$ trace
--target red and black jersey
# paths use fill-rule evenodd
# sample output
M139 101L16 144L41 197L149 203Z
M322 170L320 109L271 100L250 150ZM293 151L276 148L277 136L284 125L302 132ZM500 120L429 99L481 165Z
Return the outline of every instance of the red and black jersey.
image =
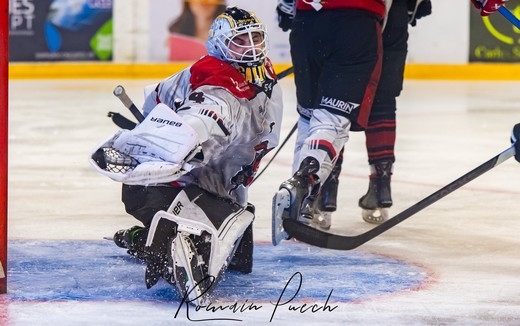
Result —
M373 13L383 18L385 15L386 10L385 5L385 0L323 0L319 2L323 9L356 9L365 10ZM315 10L311 4L312 0L297 0L297 10Z

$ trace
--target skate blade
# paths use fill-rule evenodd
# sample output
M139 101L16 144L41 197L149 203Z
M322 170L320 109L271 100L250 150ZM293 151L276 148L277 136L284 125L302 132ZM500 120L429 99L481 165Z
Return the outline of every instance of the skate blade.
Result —
M291 197L289 192L287 189L281 188L275 195L273 199L272 212L272 242L275 247L283 240L289 239L289 235L285 231L283 228L283 214L284 210L290 206L290 199Z
M315 227L323 230L326 231L330 230L331 226L331 212L322 212L319 214L315 215L313 219L312 220L312 225Z
M384 222L389 219L389 215L388 208L379 208L375 209L362 209L362 217L365 222L373 224L380 224Z

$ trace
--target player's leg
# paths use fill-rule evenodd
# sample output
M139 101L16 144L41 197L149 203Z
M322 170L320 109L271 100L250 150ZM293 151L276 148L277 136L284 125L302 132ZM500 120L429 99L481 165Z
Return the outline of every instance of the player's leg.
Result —
M376 17L364 12L346 10L329 12L318 15L314 13L297 14L291 35L291 52L295 69L295 81L297 90L298 110L301 115L309 118L309 127L294 163L298 168L293 177L283 182L273 201L273 221L288 218L294 218L304 223L311 223L318 207L316 199L320 191L320 187L329 177L347 140L351 126L361 131L367 123L381 68L381 26ZM328 26L339 31L337 33L327 33ZM330 47L318 46L331 43ZM306 23L300 24L301 17Z
M384 47L382 72L368 124L365 131L368 160L370 167L369 184L367 192L359 199L359 205L362 209L362 216L365 221L371 223L380 223L388 218L388 209L393 203L391 193L391 179L395 157L394 150L396 138L396 99L402 91L404 70L407 52L408 30L408 14L406 1L394 1L388 15L387 22L383 34L383 47Z

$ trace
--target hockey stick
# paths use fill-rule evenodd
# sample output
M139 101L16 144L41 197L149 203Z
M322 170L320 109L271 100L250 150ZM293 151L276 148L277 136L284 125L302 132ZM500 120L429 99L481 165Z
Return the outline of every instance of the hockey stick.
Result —
M125 117L119 113L110 111L109 113L108 111L108 117L110 117L115 124L122 129L126 129L129 130L133 129L136 125L136 123Z
M297 122L292 128L291 130L284 140L280 145L277 150L274 154L273 156L265 166L256 176L251 183L251 184L259 178L267 168L281 150L286 143L291 137L296 130L297 128Z
M349 250L354 249L388 230L449 194L505 161L515 155L515 148L512 146L449 184L388 220L366 232L355 236L350 236L328 233L303 224L291 219L287 219L283 220L283 227L286 232L293 237L299 240L318 247L340 250Z
M498 9L499 12L516 27L520 29L520 20L514 16L514 14L504 6L500 6Z
M294 72L294 67L292 66L284 70L278 74L277 75L277 79L282 79L291 74Z
M145 119L143 115L136 106L127 94L123 86L119 85L114 89L113 94L120 99L123 104L127 107L138 121L141 122Z

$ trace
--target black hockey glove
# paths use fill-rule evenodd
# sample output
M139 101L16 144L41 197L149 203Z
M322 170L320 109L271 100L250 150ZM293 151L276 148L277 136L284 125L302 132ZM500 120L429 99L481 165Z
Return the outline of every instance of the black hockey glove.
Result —
M285 32L291 29L292 24L295 13L295 4L294 0L278 0L278 4L276 9L278 18L278 26Z
M416 26L417 22L417 20L423 17L430 15L432 12L432 5L430 1L431 0L409 0L407 1L408 5L408 9L409 23L412 26ZM417 10L416 8L417 5Z
M520 161L520 123L519 123L514 126L511 135L511 139L510 137L511 142L515 147L515 158L519 163Z

